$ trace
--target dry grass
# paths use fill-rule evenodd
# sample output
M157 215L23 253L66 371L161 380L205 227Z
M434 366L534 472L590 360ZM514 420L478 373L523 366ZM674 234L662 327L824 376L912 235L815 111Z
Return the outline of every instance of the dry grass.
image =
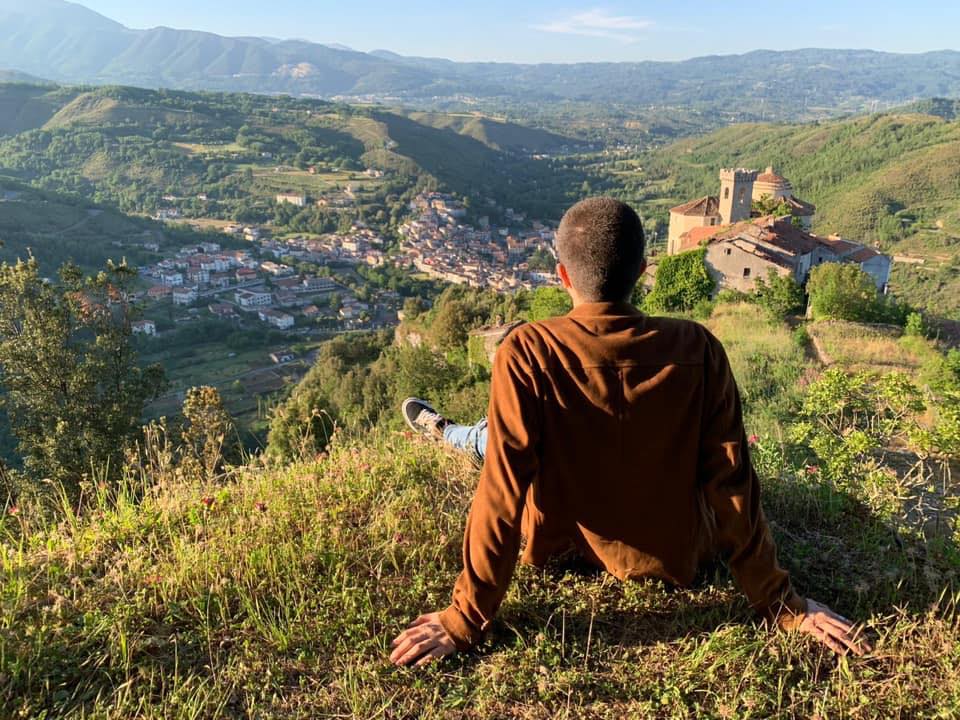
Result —
M901 332L899 328L888 326L875 326L839 321L822 321L808 324L808 332L820 349L822 361L829 365L835 364L852 371L863 370L876 370L884 372L895 370L914 372L920 368L925 358L920 354L915 346L909 347L900 341Z

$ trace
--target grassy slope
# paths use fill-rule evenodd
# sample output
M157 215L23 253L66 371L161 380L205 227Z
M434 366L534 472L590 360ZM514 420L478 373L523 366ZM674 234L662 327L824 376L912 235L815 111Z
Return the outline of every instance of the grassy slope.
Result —
M413 112L407 116L419 123L440 129L448 129L479 141L491 148L499 150L526 150L534 152L549 152L565 146L576 145L577 141L546 131L499 120L477 114L468 114Z
M956 547L891 530L856 499L824 486L799 467L770 468L764 461L776 433L753 425L763 438L753 451L765 481L765 504L786 563L800 589L869 624L879 637L874 656L862 661L840 661L805 639L767 631L755 623L725 571L709 572L694 590L670 591L657 582L622 583L575 568L521 569L484 648L423 672L395 670L385 660L387 642L414 614L445 605L459 565L460 537L475 475L466 462L425 441L383 432L338 437L329 456L283 468L252 466L213 488L168 478L136 506L125 493L84 519L43 527L24 517L5 517L1 554L0 708L22 716L187 718L206 717L308 718L325 717L890 717L953 716L960 711L960 618L949 584L956 581ZM760 338L761 319L752 308L726 309L709 322L728 344L735 367L761 353L795 363L772 337Z
M0 135L18 133L41 126L50 120L62 106L74 94L69 91L54 90L48 87L25 84L3 84L4 80L0 75Z
M15 201L0 203L0 260L10 262L25 257L30 251L38 259L44 272L53 273L65 260L70 259L89 272L100 270L106 258L120 259L126 257L131 264L137 264L157 256L129 243L149 241L164 242L164 238L155 225L109 209L101 208L50 193L38 192L21 185L0 182L0 194L7 188L19 193Z

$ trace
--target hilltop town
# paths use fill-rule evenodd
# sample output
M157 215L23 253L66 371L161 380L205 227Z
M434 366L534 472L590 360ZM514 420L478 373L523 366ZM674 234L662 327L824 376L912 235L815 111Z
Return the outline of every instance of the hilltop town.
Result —
M417 215L398 229L402 240L402 253L408 265L430 276L449 282L504 291L557 283L553 268L555 257L553 246L556 230L537 220L532 221L527 229L519 230L491 225L488 216L480 217L478 228L464 222L467 211L463 203L446 194L430 193L418 196L410 205ZM505 218L515 226L526 224L526 215L507 208ZM540 262L531 268L531 257L539 255Z
M719 289L727 288L744 292L752 291L758 278L766 278L771 271L782 276L788 275L803 285L812 268L826 262L856 263L871 276L880 291L886 292L890 276L891 258L875 249L837 235L821 236L811 232L816 207L794 196L791 182L769 167L762 173L745 169L724 169L719 172L720 193L695 199L671 208L667 253L672 255L702 247L706 248L705 262Z

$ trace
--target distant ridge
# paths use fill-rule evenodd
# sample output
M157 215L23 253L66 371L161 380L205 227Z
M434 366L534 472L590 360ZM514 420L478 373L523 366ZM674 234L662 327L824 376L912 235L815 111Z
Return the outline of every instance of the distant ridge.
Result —
M6 83L43 84L53 84L48 81L25 73L14 70L10 70L0 69L0 83Z
M761 120L814 118L869 109L884 109L926 97L960 98L960 52L944 51L916 54L896 54L871 51L807 49L783 52L759 50L742 55L699 58L678 62L592 63L561 64L462 63L436 58L405 57L389 51L357 52L339 44L251 37L226 37L210 33L161 27L135 31L80 5L59 0L0 0L0 66L61 82L233 91L404 101L415 104L442 98L494 98L523 103L588 102L731 112Z

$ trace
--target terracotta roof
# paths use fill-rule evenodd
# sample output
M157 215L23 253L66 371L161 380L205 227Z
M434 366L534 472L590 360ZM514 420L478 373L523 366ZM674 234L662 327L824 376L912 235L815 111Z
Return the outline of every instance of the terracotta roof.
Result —
M738 237L730 240L730 242L741 250L764 260L772 264L788 269L793 269L793 261L785 255L772 251L768 248Z
M671 208L670 212L686 216L701 216L706 217L719 215L719 196L705 196Z
M793 215L802 216L810 216L814 215L816 210L815 206L792 196L782 200L791 206Z
M817 238L818 242L822 245L827 247L839 256L844 257L859 250L862 246L858 243L835 237L828 237L826 238Z
M868 261L881 254L871 248L865 247L849 255L848 258L856 262L861 263Z
M773 166L768 166L765 171L756 178L756 181L763 183L785 184L789 184L786 179L775 172Z
M753 224L760 232L749 232L753 239L771 244L781 250L794 254L803 254L811 252L817 247L818 238L807 232L795 226L790 221L778 220L770 215L756 220Z
M749 242L758 243L762 242L793 255L809 253L817 246L821 239L794 226L791 222L777 219L773 216L764 216L732 225L695 228L683 234L680 240L680 251L693 249L705 243L741 238Z

